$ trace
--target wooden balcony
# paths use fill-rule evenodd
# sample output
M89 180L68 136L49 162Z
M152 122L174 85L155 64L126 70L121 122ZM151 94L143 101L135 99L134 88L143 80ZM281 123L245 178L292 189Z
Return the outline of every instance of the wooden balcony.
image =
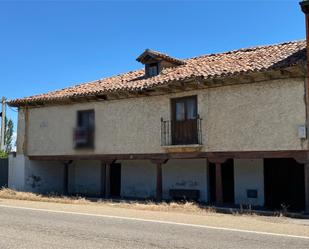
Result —
M200 150L202 146L202 119L198 117L196 119L184 120L183 121L165 120L161 119L161 145L166 149L171 152L188 152Z

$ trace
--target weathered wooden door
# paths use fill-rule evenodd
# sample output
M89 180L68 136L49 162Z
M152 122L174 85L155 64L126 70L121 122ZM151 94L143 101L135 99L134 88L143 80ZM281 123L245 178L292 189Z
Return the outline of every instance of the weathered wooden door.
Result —
M197 100L196 96L189 96L191 97L178 98L172 100L172 120L171 124L172 132L172 143L175 145L198 144L197 119Z

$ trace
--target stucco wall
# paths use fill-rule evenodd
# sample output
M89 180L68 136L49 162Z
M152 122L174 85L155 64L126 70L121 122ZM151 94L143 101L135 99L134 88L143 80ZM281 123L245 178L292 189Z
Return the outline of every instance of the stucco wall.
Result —
M25 159L24 155L20 154L17 154L15 158L13 155L9 155L9 163L8 182L8 187L12 189L19 190L24 190L25 182Z
M207 201L208 199L207 168L207 164L206 159L197 159L191 160L185 159L187 160L172 160L168 161L165 165L164 164L162 169L163 179L163 199L170 199L169 192L170 189L194 189L200 191L200 201Z
M129 197L136 198L154 198L156 191L156 166L148 160L134 160L130 161L126 160L127 161L121 161L121 196L124 197L131 198Z
M77 161L69 166L69 192L73 194L79 194L91 196L101 196L101 161Z
M21 154L17 154L16 157L9 155L9 188L10 188L22 191L26 191L42 193L48 193L52 192L57 193L62 193L63 189L63 176L64 170L63 166L60 162L48 161L30 161L28 158Z
M9 161L9 188L23 191L27 191L41 193L48 193L52 192L57 193L63 193L64 187L64 167L63 163L56 161L39 161L29 160L21 154L17 154L15 158L10 154ZM69 177L68 182L69 188L68 190L70 194L80 194L90 196L100 196L101 192L101 161L76 161L69 165ZM104 185L104 178L103 183Z
M142 153L159 153L164 152L160 144L160 118L170 119L170 98L183 96L198 95L198 111L203 121L202 125L203 133L203 151L241 151L274 150L291 150L306 149L306 143L301 141L298 137L298 126L305 124L304 83L302 79L290 79L257 83L253 84L237 85L213 88L176 94L89 103L29 109L29 118L28 155L84 154L89 153L105 154ZM76 124L76 111L94 108L95 112L96 137L94 151L73 150L72 132ZM18 148L22 147L24 129L23 128L24 116L21 110L19 119L18 142Z
M234 179L235 201L236 204L249 204L263 206L264 204L264 178L263 163L263 159L234 159ZM247 198L247 189L252 190L257 190L258 198Z
M207 170L206 159L198 159L194 160L171 160L162 166L163 199L170 199L169 192L170 189L195 189L200 190L200 201L207 201ZM121 196L124 197L147 198L154 198L156 193L156 165L147 160L133 160L131 161L121 161Z
M277 80L272 82L264 82L248 85L236 85L218 88L213 88L209 90L208 113L206 117L207 121L207 148L212 151L228 151L289 150L305 149L305 143L303 147L301 141L298 137L298 125L305 125L306 113L304 99L304 84L303 80L291 80Z
M31 161L26 159L25 168L25 186L24 190L27 191L41 193L55 193L59 194L63 193L64 187L63 182L64 184L64 167L61 162L47 161Z

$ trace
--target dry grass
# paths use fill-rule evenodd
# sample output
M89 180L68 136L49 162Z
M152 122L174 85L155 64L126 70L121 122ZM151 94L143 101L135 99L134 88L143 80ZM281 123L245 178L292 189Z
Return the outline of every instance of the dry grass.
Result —
M13 190L6 188L2 188L0 191L0 198L7 199L23 200L34 201L50 202L68 204L87 204L91 201L86 200L85 198L75 197L69 197L53 195L52 194L47 196L33 193L29 192L22 192Z
M140 201L116 200L111 200L99 199L95 201L90 200L80 197L72 197L53 195L42 195L29 192L22 192L13 190L6 188L2 188L0 191L0 198L5 199L24 200L29 201L52 202L54 203L71 204L104 205L112 207L125 208L153 211L177 212L204 213L215 212L215 208L203 206L192 202L179 203L173 202L162 202L158 203L150 201Z

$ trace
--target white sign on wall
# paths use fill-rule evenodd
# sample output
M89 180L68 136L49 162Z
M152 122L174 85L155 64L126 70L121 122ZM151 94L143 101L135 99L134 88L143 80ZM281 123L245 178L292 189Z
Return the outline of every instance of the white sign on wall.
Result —
M301 139L306 139L307 137L307 133L306 135L307 131L306 126L304 125L300 125L298 128L298 137Z

